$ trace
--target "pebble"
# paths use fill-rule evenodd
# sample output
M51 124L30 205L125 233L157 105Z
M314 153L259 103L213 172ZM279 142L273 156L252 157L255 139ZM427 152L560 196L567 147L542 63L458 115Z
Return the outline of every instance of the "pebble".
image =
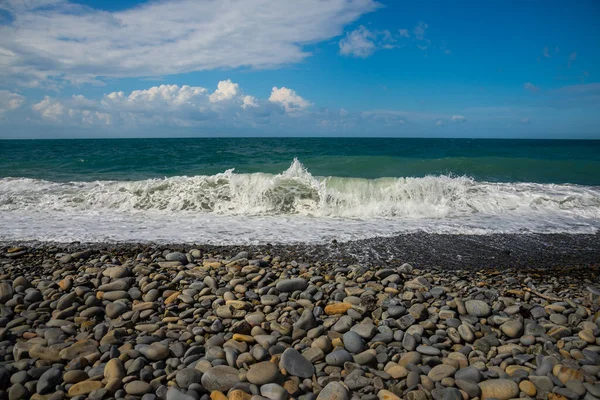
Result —
M273 254L244 251L228 254L228 248L168 249L153 245L130 246L135 252L107 248L90 250L79 244L57 251L22 248L0 250L0 397L12 399L61 400L65 398L166 400L365 399L457 400L468 397L508 399L517 397L583 399L600 398L599 305L587 288L594 279L593 271L553 274L519 270L494 271L454 270L450 273L391 263L380 268L343 263L297 262ZM557 300L550 300L520 288L528 287ZM21 254L17 256L3 258L2 254Z
M273 382L278 378L279 372L277 365L273 363L268 361L264 361L251 365L246 375L248 382L258 385L262 385Z
M296 350L292 348L287 348L283 353L281 357L280 364L280 368L285 370L288 374L300 377L301 378L311 378L315 372L315 368L312 363Z

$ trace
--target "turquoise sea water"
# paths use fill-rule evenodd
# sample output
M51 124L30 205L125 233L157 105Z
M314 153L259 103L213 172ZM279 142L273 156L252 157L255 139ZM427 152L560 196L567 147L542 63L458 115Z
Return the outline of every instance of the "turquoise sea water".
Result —
M505 182L568 183L587 185L600 185L600 141L564 140L405 139L303 138L207 138L194 139L132 139L0 141L0 177L23 177L56 181L131 180L177 176L213 175L234 167L238 173L260 172L277 174L286 169L295 157L314 175L365 178L396 177L422 177L428 175L465 175L481 181Z
M208 243L317 242L387 236L419 231L460 234L516 233L542 232L597 233L600 228L600 141L533 140L395 139L288 138L284 139L228 138L224 139L141 139L0 141L0 240L204 242Z

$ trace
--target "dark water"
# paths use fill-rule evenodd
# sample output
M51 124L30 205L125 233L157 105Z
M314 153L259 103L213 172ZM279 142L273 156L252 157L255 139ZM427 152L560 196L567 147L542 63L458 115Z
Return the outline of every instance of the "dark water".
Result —
M298 158L313 176L329 176L366 178L393 177L422 177L428 175L466 175L479 181L498 182L570 183L584 185L600 185L600 141L564 140L409 139L327 138L198 138L194 139L129 139L0 141L0 177L22 177L55 181L134 180L177 176L212 175L234 167L237 173L279 173L286 169L294 158Z

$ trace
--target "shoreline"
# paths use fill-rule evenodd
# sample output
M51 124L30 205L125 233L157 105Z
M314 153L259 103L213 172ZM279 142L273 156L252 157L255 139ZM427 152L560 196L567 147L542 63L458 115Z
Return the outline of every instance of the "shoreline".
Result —
M74 252L86 249L103 250L114 250L127 253L134 251L161 250L184 251L191 248L197 248L205 252L217 253L231 256L243 251L266 254L274 254L301 262L316 260L345 264L360 263L368 266L385 265L399 265L407 261L418 268L437 268L445 270L484 268L513 269L538 269L562 267L600 267L600 233L592 234L540 233L469 235L461 234L409 233L388 237L378 237L353 241L316 244L295 243L291 244L247 244L217 245L193 243L133 242L101 242L95 243L69 242L19 241L0 241L0 255L13 246L22 246L35 251L44 251L50 249L59 252Z

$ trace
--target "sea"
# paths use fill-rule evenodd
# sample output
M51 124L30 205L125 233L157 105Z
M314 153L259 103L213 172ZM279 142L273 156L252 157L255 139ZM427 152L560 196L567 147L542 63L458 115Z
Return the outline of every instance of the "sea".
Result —
M417 139L355 138L172 138L166 139L8 140L0 140L0 241L197 243L212 244L322 243L395 236L415 232L470 235L538 233L596 234L600 228L600 141L567 140Z

